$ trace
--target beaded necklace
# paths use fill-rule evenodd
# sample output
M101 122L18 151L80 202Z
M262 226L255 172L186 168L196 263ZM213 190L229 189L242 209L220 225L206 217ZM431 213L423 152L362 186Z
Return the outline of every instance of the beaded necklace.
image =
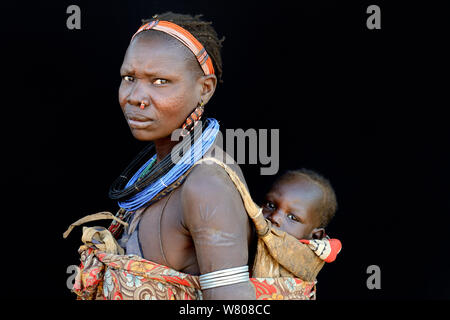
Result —
M158 179L153 179L153 181L141 189L135 187L137 192L123 200L119 201L119 206L128 211L134 211L149 203L155 196L174 182L186 172L196 162L202 158L204 154L208 151L213 144L219 130L219 126L218 121L212 118L207 118L205 128L202 129L200 136L194 139L194 143L190 145L180 158L175 164L170 166L164 174L158 174L155 164L157 155L153 155L145 164L141 166L126 184L125 189L128 189L136 185L137 182L150 180L154 176L158 175ZM187 137L189 145L191 142L188 135ZM170 157L167 162L172 160ZM176 152L180 151L179 147Z
M151 168L152 168L156 161L156 155L155 155L151 158L151 162L149 164L142 172L139 176L138 181L142 179L144 176L148 174Z

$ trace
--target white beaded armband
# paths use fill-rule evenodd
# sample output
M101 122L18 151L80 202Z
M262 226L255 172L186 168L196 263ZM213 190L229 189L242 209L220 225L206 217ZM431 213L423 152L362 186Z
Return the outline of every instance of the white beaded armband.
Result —
M235 284L249 281L249 277L248 266L242 266L240 267L235 267L216 271L201 275L199 278L200 286L202 290L218 287L222 286Z

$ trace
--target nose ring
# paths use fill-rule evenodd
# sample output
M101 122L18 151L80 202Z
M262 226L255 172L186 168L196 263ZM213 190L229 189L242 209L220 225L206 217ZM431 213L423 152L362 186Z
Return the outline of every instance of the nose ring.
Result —
M145 104L143 100L140 105L140 109L143 110L144 110L145 106Z

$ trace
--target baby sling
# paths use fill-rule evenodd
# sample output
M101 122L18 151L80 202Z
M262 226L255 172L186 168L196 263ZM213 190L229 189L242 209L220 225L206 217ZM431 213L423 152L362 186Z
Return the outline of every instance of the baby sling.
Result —
M126 255L110 231L102 227L83 227L82 245L78 250L81 262L72 291L77 295L77 299L114 299L143 300L147 299L182 300L197 300L202 298L198 276L182 273L163 265L158 264L135 255ZM204 163L216 164L224 169L236 187L241 196L248 215L253 222L258 235L257 250L251 271L250 283L254 286L256 299L261 300L272 299L303 300L316 299L316 276L325 263L307 244L302 243L297 239L282 231L272 228L270 221L264 219L261 208L254 203L247 189L235 172L222 162L214 158L204 158L194 164L194 166ZM87 216L73 223L64 234L66 238L73 228L87 222L103 219L113 219L123 225L128 225L107 211Z

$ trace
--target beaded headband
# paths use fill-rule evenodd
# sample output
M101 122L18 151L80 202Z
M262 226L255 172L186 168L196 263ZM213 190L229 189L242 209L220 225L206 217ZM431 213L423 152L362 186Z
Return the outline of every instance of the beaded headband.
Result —
M202 44L189 32L183 28L173 23L168 21L158 20L153 20L141 26L133 36L132 39L139 33L143 31L152 29L166 33L175 38L185 45L194 54L202 69L205 75L214 74L214 70L213 66L212 61Z

